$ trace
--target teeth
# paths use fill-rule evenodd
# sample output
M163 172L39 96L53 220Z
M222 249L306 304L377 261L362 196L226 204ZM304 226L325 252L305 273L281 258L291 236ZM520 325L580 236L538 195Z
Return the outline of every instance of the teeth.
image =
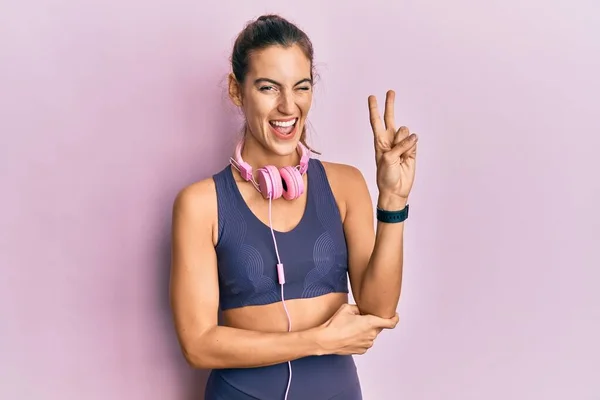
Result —
M293 120L286 122L275 121L271 121L271 124L275 126L284 127L289 127L294 125L297 119L293 119Z

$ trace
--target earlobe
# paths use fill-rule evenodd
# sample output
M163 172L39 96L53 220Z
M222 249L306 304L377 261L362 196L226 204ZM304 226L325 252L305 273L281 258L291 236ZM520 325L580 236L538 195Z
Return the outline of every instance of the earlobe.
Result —
M230 98L235 105L239 107L242 106L242 102L241 89L239 83L232 72L229 75L229 94Z

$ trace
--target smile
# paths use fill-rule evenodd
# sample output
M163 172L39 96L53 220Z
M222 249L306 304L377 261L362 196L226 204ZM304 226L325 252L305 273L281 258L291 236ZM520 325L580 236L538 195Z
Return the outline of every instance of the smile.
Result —
M269 121L273 131L275 132L278 137L287 138L294 135L291 133L295 132L295 128L298 118L294 118L286 121L276 120Z

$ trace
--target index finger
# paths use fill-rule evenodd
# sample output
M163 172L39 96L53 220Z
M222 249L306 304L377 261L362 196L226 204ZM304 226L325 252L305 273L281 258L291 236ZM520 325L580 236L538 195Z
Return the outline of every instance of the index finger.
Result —
M374 95L370 95L368 98L369 111L370 117L370 121L373 132L375 136L378 136L384 129L379 112L378 107L377 100Z

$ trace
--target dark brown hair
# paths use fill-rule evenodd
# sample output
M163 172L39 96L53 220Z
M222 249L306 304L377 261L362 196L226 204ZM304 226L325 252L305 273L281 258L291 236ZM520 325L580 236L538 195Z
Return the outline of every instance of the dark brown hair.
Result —
M304 31L281 16L273 14L267 14L259 17L255 20L248 23L238 36L235 41L231 58L232 71L237 81L241 84L243 84L249 68L250 57L253 52L261 50L271 46L275 46L290 47L297 44L310 62L311 66L311 78L314 83L314 55L312 43ZM301 134L300 141L303 144L312 152L319 154L306 143L306 124Z

